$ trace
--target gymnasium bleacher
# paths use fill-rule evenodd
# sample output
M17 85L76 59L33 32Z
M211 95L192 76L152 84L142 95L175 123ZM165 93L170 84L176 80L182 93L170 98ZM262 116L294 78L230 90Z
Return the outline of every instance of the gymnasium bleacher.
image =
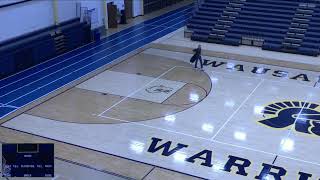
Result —
M222 0L203 0L197 6L187 26L187 31L192 33L191 40L206 42L238 46L242 44L261 47L266 50L278 51L292 53L314 56L320 55L320 1L312 0Z
M66 22L53 26L46 28L5 41L0 44L0 79L23 70L47 60L58 55L71 50L88 43L91 41L91 34L90 25L85 23L81 23L79 18L75 18Z

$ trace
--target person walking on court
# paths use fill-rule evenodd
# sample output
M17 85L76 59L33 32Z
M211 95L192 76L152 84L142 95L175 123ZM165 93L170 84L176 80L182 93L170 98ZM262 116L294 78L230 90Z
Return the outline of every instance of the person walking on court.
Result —
M195 63L195 68L198 68L198 61L200 64L201 69L203 69L203 63L201 55L201 45L197 45L199 46L197 48L193 50L194 54L191 58L190 61L191 63Z

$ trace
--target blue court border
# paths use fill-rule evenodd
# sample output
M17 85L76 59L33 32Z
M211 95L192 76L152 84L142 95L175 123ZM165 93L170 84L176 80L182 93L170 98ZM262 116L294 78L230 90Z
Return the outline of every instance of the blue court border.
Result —
M187 22L192 12L193 5L190 4L133 26L105 38L97 42L94 42L44 62L36 66L30 68L8 77L0 80L0 119L5 117L41 98L57 90L62 88L84 76L106 65L111 63L117 59L166 35L186 25Z

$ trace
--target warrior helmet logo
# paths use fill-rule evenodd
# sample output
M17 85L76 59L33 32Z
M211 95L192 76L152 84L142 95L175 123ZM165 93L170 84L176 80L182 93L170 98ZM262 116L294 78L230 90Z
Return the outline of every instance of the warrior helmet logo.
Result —
M266 106L263 111L263 115L264 119L259 121L258 122L269 127L280 129L288 128L289 130L292 126L295 131L311 135L315 135L320 136L320 105L314 103L298 101L285 101L283 102L277 102Z

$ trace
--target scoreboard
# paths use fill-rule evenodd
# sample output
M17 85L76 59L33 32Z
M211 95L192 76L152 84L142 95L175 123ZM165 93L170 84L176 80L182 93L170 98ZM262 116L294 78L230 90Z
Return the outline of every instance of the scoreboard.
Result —
M54 177L54 144L2 144L2 176L5 177Z

